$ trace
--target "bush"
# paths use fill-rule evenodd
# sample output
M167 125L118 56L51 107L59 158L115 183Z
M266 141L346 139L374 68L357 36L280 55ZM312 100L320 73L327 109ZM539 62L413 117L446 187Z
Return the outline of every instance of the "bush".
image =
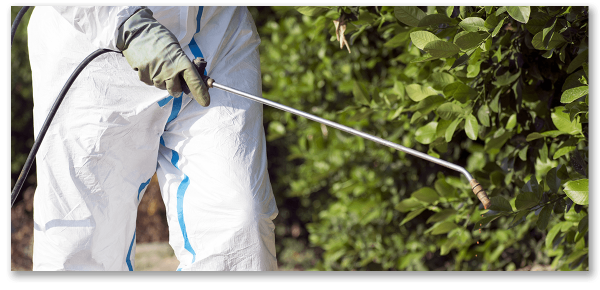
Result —
M273 7L274 17L262 17L258 10L253 10L262 39L261 57L265 97L463 166L485 187L492 201L492 207L485 211L473 195L466 179L453 171L374 143L277 110L265 108L270 170L283 224L300 223L308 233L299 237L309 241L307 249L318 252L321 259L312 268L324 270L368 269L373 270L511 270L533 264L550 264L554 270L588 270L588 7L444 7L297 7ZM336 30L333 20L346 24L345 34L351 51L337 48ZM278 239L294 238L289 231L278 230Z

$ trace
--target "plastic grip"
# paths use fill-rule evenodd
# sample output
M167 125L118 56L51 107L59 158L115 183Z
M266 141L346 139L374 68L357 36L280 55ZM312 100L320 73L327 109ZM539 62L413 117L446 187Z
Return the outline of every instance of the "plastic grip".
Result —
M473 178L470 182L473 192L478 198L483 205L485 209L487 209L491 206L491 202L488 197L482 186L474 179Z

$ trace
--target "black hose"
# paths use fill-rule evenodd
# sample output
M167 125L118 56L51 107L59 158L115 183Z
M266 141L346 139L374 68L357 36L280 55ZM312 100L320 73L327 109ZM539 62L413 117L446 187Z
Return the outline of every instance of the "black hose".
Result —
M35 158L35 157L43 139L61 103L72 84L83 69L94 59L100 55L109 52L116 52L108 49L98 49L85 58L78 66L66 82L54 103L35 141L26 161L24 166L14 187L11 194L11 207L12 207L22 187Z
M16 33L16 31L20 23L22 18L27 11L30 7L31 6L23 6L19 12L18 13L12 25L11 30L11 48L13 42L14 36Z

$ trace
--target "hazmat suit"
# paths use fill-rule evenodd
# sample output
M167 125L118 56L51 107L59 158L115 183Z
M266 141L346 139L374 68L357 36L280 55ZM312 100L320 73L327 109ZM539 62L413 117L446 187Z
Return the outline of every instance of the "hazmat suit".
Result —
M156 171L167 214L170 243L180 264L177 270L276 270L273 220L278 213L267 172L266 145L262 122L262 105L223 91L210 89L210 106L203 107L188 94L169 95L168 91L144 83L123 54L107 53L97 58L86 67L71 87L52 123L37 155L37 188L34 201L34 235L33 270L134 270L135 232L145 230L136 228L137 207L152 176ZM38 7L33 10L28 27L28 41L34 93L34 127L36 136L62 86L78 64L98 47L118 51L118 30L140 7ZM206 72L219 83L256 95L262 95L258 47L260 40L250 14L245 7L149 7L154 18L174 35L187 58L204 57L208 63Z

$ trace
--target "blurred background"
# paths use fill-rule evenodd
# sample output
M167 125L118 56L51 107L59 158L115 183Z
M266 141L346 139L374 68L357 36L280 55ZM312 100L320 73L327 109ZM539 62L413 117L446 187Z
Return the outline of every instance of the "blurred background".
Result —
M509 228L512 218L502 216L481 231L475 225L484 210L473 195L465 178L453 171L299 117L265 106L264 117L270 178L279 210L275 223L277 255L280 270L550 270L587 269L587 234L584 239L585 253L574 252L578 221L587 213L587 206L568 219L562 216L549 220L548 229L563 222L548 244L548 232L535 227L539 211ZM479 132L468 133L463 122L459 122L456 132L448 138L427 141L421 128L439 116L436 110L443 102L431 97L420 103L415 101L406 86L414 82L428 83L441 92L445 80L430 79L451 67L439 61L413 63L421 53L411 42L407 26L394 18L394 8L374 7L331 9L320 8L299 10L294 7L249 7L262 39L260 50L264 97L464 166L489 190L490 196L507 196L514 208L516 192L536 177L538 149L543 151L542 139L523 154L524 158L507 157L523 177L514 177L502 162L503 150L522 150L512 140L529 132L534 125L526 116L518 115L518 126L506 127L515 137L488 151L488 143L495 130L509 119L514 101L501 101L505 114L497 111L498 121L481 125ZM30 10L20 25L11 52L11 180L13 186L33 143L32 94L26 34ZM136 270L175 270L178 264L169 245L165 209L154 177L138 208ZM34 166L20 196L11 211L11 270L32 270L32 204L36 181ZM346 34L351 53L336 38L334 20L339 20L342 11L348 24ZM481 62L474 63L451 79L467 80L476 63L478 75ZM547 120L543 130L553 129L549 114L536 117ZM461 7L460 13L479 13L479 8ZM509 24L497 35L502 36L513 34ZM563 161L558 161L540 169L544 173ZM435 13L436 7L418 7L424 12ZM540 58L539 63L557 61L558 53L553 59ZM496 114L488 108L479 119ZM12 20L21 7L12 7ZM531 50L537 59L543 53ZM420 198L432 193L435 199Z

